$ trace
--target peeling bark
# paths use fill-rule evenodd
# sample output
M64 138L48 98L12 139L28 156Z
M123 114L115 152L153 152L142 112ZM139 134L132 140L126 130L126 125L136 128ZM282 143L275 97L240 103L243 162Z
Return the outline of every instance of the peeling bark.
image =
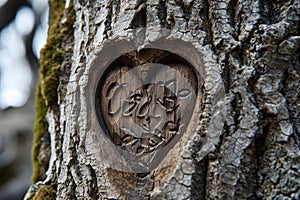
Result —
M57 199L300 199L299 147L300 125L300 58L299 54L300 48L300 4L299 0L273 1L228 0L222 1L192 0L161 0L145 1L141 0L119 1L105 0L100 1L74 0L74 6L76 17L74 28L74 38L65 38L66 55L61 65L61 72L58 93L57 110L50 106L47 113L51 146L51 156L46 177L42 184L55 186ZM180 140L169 153L166 166L146 173L122 172L108 166L99 153L101 138L95 130L96 125L91 105L95 97L88 95L99 79L98 75L113 61L113 56L147 48L163 48L188 60L199 72L198 94L194 113L190 124ZM136 54L126 55L136 62L142 62ZM224 96L218 96L224 89Z

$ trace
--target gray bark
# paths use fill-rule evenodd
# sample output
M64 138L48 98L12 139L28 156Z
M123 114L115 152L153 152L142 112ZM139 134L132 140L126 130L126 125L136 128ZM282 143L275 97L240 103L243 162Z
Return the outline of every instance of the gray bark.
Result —
M299 28L300 4L298 0L272 2L253 0L238 1L234 0L216 1L197 0L193 1L162 0L144 1L135 0L127 1L100 1L74 0L76 15L74 37L66 41L65 46L68 51L61 66L62 73L58 90L58 109L49 108L47 116L51 141L51 154L46 179L43 184L55 186L57 199L286 199L300 199L299 144L300 122L299 112L300 108L300 65L299 61L300 39ZM193 115L186 131L162 162L162 167L145 173L122 172L102 157L101 148L110 148L102 139L98 133L99 125L94 109L94 89L97 85L98 77L116 57L134 50L145 48L162 49L181 56L199 71L198 94Z

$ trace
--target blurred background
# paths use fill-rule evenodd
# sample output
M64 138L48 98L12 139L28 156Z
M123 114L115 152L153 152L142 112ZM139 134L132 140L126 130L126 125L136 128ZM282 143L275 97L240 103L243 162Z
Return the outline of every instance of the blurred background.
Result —
M48 4L47 0L0 0L0 200L7 200L22 199L31 183L31 159L30 154L33 136L32 131L34 116L34 97L35 87L38 77L38 72L39 66L38 62L40 50L46 42L47 31L48 27L47 23L48 19Z

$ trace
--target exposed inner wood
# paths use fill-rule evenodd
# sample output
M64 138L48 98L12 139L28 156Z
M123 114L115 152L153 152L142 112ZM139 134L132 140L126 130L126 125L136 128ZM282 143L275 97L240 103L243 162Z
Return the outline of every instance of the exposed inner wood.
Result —
M127 58L136 64L132 66L126 66L131 62L126 61L127 65L122 65L125 59L116 62L119 66L110 66L101 80L101 84L96 97L101 99L97 106L100 111L103 121L104 120L108 135L114 144L125 150L140 156L149 156L149 154L156 154L155 150L157 150L167 145L173 138L181 136L189 122L194 108L195 102L194 98L197 93L197 79L194 71L188 64L179 59L176 60L176 55L172 55L173 62L168 64L168 70L161 70L159 65L145 65L147 63L158 62L167 60L171 53L153 49L141 50L135 57ZM135 54L129 53L126 56ZM137 65L142 62L144 65ZM157 62L157 57L161 60ZM180 75L182 80L178 79ZM163 59L160 55L164 55ZM133 59L136 59L136 63Z

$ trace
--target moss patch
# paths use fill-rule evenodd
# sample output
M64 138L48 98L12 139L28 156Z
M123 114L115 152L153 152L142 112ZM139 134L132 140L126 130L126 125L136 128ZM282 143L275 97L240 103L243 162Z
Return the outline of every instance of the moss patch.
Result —
M64 51L62 46L62 42L64 35L61 31L61 20L63 16L64 12L64 1L55 0L50 0L50 26L48 31L48 35L47 42L45 46L41 51L40 63L41 67L40 69L41 89L41 94L47 105L55 103L57 99L57 93L58 79L60 72L60 66L64 58Z
M43 176L41 173L40 164L38 160L38 156L40 147L40 142L41 138L47 131L47 123L45 119L46 114L47 110L44 99L42 98L41 91L41 84L39 80L37 87L35 101L35 111L36 109L34 127L33 129L34 135L32 151L32 163L33 167L32 178L32 182L35 183L41 180Z
M35 183L44 179L44 175L41 170L41 163L39 163L38 159L41 143L41 139L43 135L48 134L48 125L46 119L45 119L48 108L57 106L57 90L59 82L60 68L64 59L65 51L63 45L63 41L68 34L73 34L73 26L75 19L75 13L72 2L69 7L69 8L65 10L65 2L60 0L49 0L50 12L48 36L46 46L41 50L39 80L37 87L35 101L35 121L33 130L34 132L34 138L32 152L32 161L33 165L32 182ZM64 15L64 11L66 20L62 21Z
M56 198L56 190L50 185L43 185L45 186L41 186L38 190L33 198L33 200L55 200Z

